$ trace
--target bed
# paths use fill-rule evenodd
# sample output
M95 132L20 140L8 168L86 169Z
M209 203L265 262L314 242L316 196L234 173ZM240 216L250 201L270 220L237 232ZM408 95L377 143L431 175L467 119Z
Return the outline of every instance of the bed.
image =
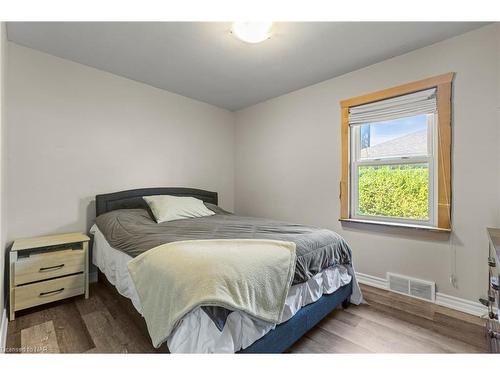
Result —
M239 311L210 310L206 307L198 308L188 313L168 338L167 344L171 352L203 352L280 353L285 351L303 335L339 305L347 306L350 302L358 304L363 300L350 261L342 258L347 252L350 256L350 249L345 250L346 245L342 238L333 232L322 229L233 215L219 208L217 193L203 190L186 188L144 188L96 196L96 208L97 224L90 231L94 235L93 262L122 296L130 299L138 313L142 314L142 306L126 266L137 254L161 242L181 241L187 238L266 238L291 240L298 244L298 253L293 285L289 289L282 319L277 325L259 321ZM215 213L214 217L174 221L162 227L153 221L147 205L142 197L152 195L190 196L201 200ZM312 252L310 248L300 249L313 243L317 250ZM222 312L224 316L222 325L217 324Z

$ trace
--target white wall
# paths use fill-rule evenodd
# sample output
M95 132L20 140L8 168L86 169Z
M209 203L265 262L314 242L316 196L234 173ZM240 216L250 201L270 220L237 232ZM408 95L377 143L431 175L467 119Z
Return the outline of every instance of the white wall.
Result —
M275 218L330 228L343 235L353 248L355 266L359 272L383 278L388 271L436 281L440 292L472 300L485 293L487 285L486 265L487 243L485 227L499 225L499 132L497 109L499 101L498 68L498 32L495 24L330 80L296 91L237 112L236 117L236 181L235 204L237 213ZM453 139L453 233L451 237L423 231L384 228L364 225L341 226L339 222L340 134L340 100L451 71L458 73L454 82ZM457 276L458 288L454 288L448 279L453 272Z
M497 104L497 112L498 116L497 116L499 127L498 135L499 135L498 141L499 147L498 146L499 152L498 156L499 158L499 164L500 162L500 23L497 23L497 78L497 83L499 90L499 92ZM500 200L500 172L499 175L499 187L498 191L499 197L499 202ZM500 224L500 205L499 208L499 214L498 221Z
M101 71L8 42L8 91L7 138L8 142L7 169L8 216L7 239L71 231L86 231L94 218L95 206L92 202L96 194L141 187L172 186L195 187L219 192L221 206L232 211L234 187L234 114L225 110Z
M4 166L5 152L4 141L5 113L5 83L6 53L6 47L7 43L6 36L6 26L4 22L0 22L0 325L5 303L4 285L5 269L4 271L5 251L5 222L6 215L4 214L5 210L4 201L5 203L5 191L4 187L5 181L4 176L5 170Z

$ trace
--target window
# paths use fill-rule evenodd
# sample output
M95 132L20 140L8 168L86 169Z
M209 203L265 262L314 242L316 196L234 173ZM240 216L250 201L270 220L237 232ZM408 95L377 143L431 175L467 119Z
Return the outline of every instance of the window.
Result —
M341 188L341 220L367 222L390 225L409 226L447 230L451 229L450 210L450 148L451 130L450 126L451 88L452 73L352 99L342 102L342 132L343 158Z
M435 113L429 113L381 122L366 123L350 127L352 144L351 149L351 205L353 209L353 217L357 218L407 222L435 226L435 184L433 179L435 167L434 147Z

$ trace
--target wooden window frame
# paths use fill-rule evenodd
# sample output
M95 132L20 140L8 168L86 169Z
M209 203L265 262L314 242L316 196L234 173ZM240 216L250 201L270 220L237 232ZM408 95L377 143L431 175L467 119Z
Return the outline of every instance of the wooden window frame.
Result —
M448 73L409 83L340 101L341 113L341 146L342 158L340 188L340 221L357 222L415 228L419 228L451 232L451 147L452 83L455 73ZM416 92L432 88L436 88L438 118L437 141L437 171L438 176L437 197L437 226L428 227L419 225L352 219L350 211L350 149L349 108Z

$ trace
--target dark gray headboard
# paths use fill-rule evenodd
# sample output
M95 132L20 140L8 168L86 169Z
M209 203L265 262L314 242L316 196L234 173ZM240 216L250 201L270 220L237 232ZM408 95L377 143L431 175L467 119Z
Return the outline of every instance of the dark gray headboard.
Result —
M120 209L143 208L148 209L147 203L143 200L142 196L161 195L186 196L194 197L204 201L205 203L218 204L218 196L217 192L212 192L198 189L178 187L162 187L158 188L147 188L137 189L105 194L96 195L96 217L107 212Z

